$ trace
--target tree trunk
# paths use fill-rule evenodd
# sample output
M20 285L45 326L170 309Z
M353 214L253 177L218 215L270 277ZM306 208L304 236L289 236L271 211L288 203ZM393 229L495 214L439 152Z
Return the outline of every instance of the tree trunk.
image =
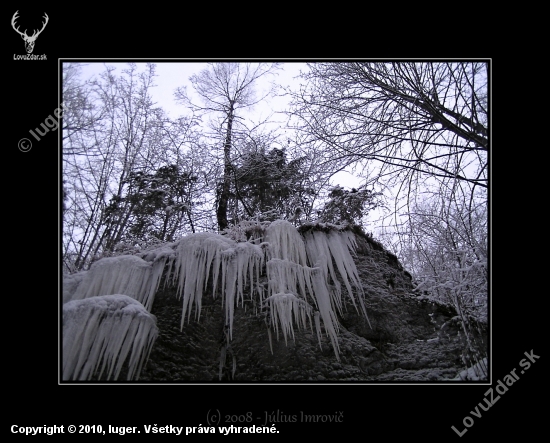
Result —
M220 232L227 228L228 225L227 214L228 203L230 194L230 178L231 168L230 157L232 133L233 113L233 102L230 102L230 106L228 112L228 119L225 143L224 144L224 170L222 190L221 191L218 202L217 214L218 228Z

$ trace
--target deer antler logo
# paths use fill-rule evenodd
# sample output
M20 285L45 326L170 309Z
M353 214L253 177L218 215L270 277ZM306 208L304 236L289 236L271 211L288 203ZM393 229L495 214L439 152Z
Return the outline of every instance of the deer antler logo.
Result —
M44 29L48 22L49 18L45 12L44 14L45 22L43 22L42 30L36 31L35 29L32 36L28 36L26 32L19 31L19 27L15 28L15 22L18 17L18 10L12 17L11 23L14 30L19 33L25 42L25 48L28 54L31 54L33 51L36 39Z

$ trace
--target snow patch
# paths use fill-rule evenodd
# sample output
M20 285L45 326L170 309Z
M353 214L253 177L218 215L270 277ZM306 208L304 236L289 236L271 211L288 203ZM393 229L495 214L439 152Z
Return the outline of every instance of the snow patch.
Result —
M487 358L485 357L472 366L462 371L452 380L461 381L471 381L486 380L488 379L487 362Z

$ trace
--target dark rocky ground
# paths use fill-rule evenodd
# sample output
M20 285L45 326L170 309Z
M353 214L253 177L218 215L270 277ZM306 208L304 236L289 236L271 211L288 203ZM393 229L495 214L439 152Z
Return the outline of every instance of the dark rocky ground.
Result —
M225 314L219 298L215 299L209 294L204 294L200 321L194 320L194 308L190 320L180 329L182 307L173 290L161 290L156 296L152 311L157 318L159 334L148 360L141 373L139 382L204 383L268 383L413 382L443 382L453 378L466 367L461 357L466 346L459 324L450 320L457 315L451 307L431 302L414 294L410 275L404 270L394 255L384 250L378 242L365 235L357 235L358 246L356 263L362 283L371 327L351 304L346 304L339 334L340 362L336 357L329 339L324 335L320 349L315 330L294 330L294 339L290 338L286 344L281 333L278 339L273 332L271 351L265 314L256 314L251 300L235 310L233 336L228 345L224 323ZM486 342L486 334L483 330L476 340Z

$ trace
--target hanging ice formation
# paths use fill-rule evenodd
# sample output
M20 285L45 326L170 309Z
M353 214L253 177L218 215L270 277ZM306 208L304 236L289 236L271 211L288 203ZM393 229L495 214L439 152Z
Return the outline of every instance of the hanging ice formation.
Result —
M229 328L230 338L232 337L233 315L235 305L244 301L244 288L248 281L250 288L255 288L255 281L258 282L261 268L263 263L263 253L260 247L248 242L238 243L226 237L211 233L199 233L189 235L181 240L177 247L177 257L174 272L174 280L177 284L177 295L183 298L183 304L181 324L182 329L186 314L189 322L193 302L195 306L195 316L198 321L200 317L202 294L206 291L211 268L213 276L213 296L216 297L218 284L221 270L221 281L222 303L225 307L226 315L226 324Z
M323 275L326 279L330 276L335 287L334 295L331 299L336 305L339 312L342 313L341 290L333 264L334 262L345 285L353 305L357 308L353 295L351 284L353 284L360 292L363 295L362 287L360 283L359 275L350 251L355 251L357 245L354 234L348 230L331 230L327 233L317 230L311 230L305 233L306 249L310 261L314 261L316 256L322 259L319 264ZM368 320L368 318L362 296L358 297L362 312Z
M286 343L289 337L294 337L294 325L300 328L315 327L321 347L321 320L338 359L338 322L336 312L343 313L342 291L337 278L342 279L353 305L366 316L360 279L351 254L356 247L354 233L331 226L312 225L302 237L291 223L278 219L267 226L257 226L252 239L248 241L237 242L228 237L212 233L198 233L189 235L176 242L141 254L141 258L134 256L122 256L103 259L95 263L87 273L66 280L69 288L64 293L64 307L64 344L63 349L64 377L90 377L98 367L100 360L107 366L109 376L118 376L124 352L128 352L128 340L139 330L132 352L130 375L138 375L138 368L156 336L156 327L149 322L147 335L141 324L152 305L161 277L165 275L165 283L177 287L177 295L182 301L181 326L190 319L194 304L195 320L200 320L202 296L208 289L211 275L213 297L221 294L229 340L232 338L234 311L239 302L243 305L247 286L249 297L257 299L257 306L269 308L271 326L278 335L280 327ZM137 314L135 303L123 305L110 299L108 306L96 299L112 294L123 294L143 304L141 316L124 316L122 312L130 305ZM260 281L260 276L265 268L268 286L266 295ZM358 291L359 309L354 296L352 286ZM107 331L108 326L114 335L111 343ZM115 352L121 352L115 365ZM121 319L120 326L115 326L115 319ZM78 353L75 343L83 348ZM109 312L110 317L99 312Z
M91 376L99 372L99 379L106 372L105 380L117 380L123 365L129 355L127 380L138 378L143 364L146 360L157 336L156 320L139 302L126 295L105 295L67 302L63 307L63 342L62 346L63 358L63 380L89 380Z
M339 359L337 334L339 330L335 307L342 313L341 290L333 264L333 259L345 284L352 302L356 306L352 290L351 283L361 292L359 299L362 312L366 317L366 311L362 298L362 291L356 267L350 252L355 250L356 244L352 232L328 229L328 233L312 229L306 232L304 241L292 224L278 219L266 229L267 253L269 259L266 266L269 285L269 301L272 321L277 331L280 324L286 342L288 333L293 336L293 320L299 326L306 326L306 317L311 322L311 315L313 311L317 335L321 346L321 332L320 319L322 319L326 333L331 341L337 358ZM329 290L329 276L336 289ZM312 300L317 309L316 312L308 300Z
M101 259L94 263L84 277L70 298L72 300L83 299L100 295L121 294L130 296L143 304L147 310L150 310L164 269L164 260L157 260L153 262L148 262L136 256L126 255Z
M158 249L146 257L148 262L136 256L122 256L105 258L96 262L90 269L64 278L63 299L63 337L62 358L63 363L62 376L63 380L88 380L96 374L100 379L107 367L106 380L116 380L131 348L128 364L128 380L139 377L140 370L149 353L158 333L155 317L148 312L152 306L154 297L167 261L173 260L173 251L167 247Z

